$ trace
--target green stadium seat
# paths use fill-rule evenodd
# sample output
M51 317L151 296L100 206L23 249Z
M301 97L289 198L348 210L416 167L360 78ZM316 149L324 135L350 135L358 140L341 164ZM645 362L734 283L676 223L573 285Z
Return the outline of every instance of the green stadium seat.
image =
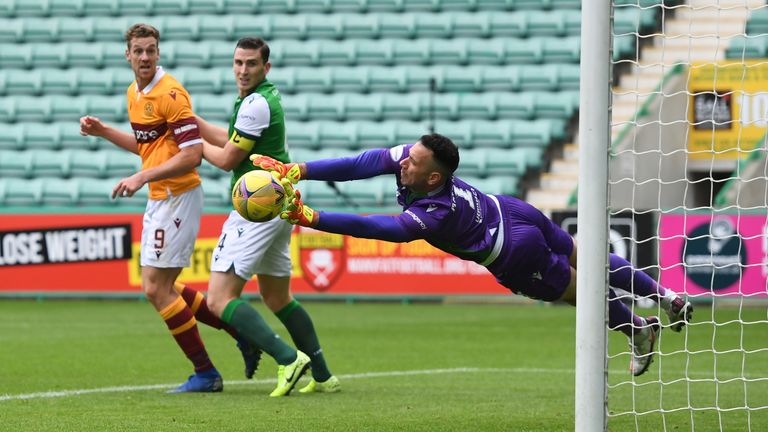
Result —
M386 119L399 119L415 121L428 118L429 114L429 95L424 93L401 94L403 95L389 94L380 95L380 99L376 101L376 105L369 108L370 113L358 118L375 120ZM356 105L358 110L363 110L362 106L366 96L361 97L357 97ZM435 105L439 107L443 105L438 101Z
M73 121L54 123L49 126L58 130L54 136L59 141L52 144L54 148L83 149L97 149L103 143L108 143L103 139L90 136L83 136L78 132L80 131L79 122ZM109 145L114 146L111 142Z
M74 75L73 83L76 93L82 95L91 95L89 94L104 95L113 94L118 92L113 81L114 69L100 69L76 68L68 70ZM127 89L127 82L125 86Z
M491 37L495 35L502 36L521 37L525 35L525 29L526 23L522 20L520 16L512 16L505 22L495 29L491 28L494 21L493 14L487 13L473 13L473 14L453 12L444 13L444 16L451 21L449 26L450 34L447 36L436 35L433 37L473 38L484 38ZM420 28L423 25L419 23Z
M26 20L22 19L18 19L0 18L0 43L21 43L25 41L25 28Z
M3 133L0 136L0 150L22 150L25 148L24 133L24 124L3 124L1 125Z
M564 38L543 38L542 53L542 60L546 63L571 63L578 64L580 60L580 37L566 37Z
M211 179L207 178L202 180L202 186L204 194L204 204L207 206L232 208L230 179L227 175L218 179Z
M0 123L15 123L17 118L16 109L16 102L15 98L6 97L0 100Z
M617 61L621 59L628 59L637 61L638 55L636 51L637 37L632 34L613 36L613 60Z
M417 29L416 14L378 14L379 22L378 21L379 32L379 36L384 39L396 38L399 39L415 39L417 36Z
M526 64L522 66L510 66L498 68L490 67L483 67L478 70L471 66L470 73L474 69L477 79L473 84L475 87L475 91L511 91L526 90L524 83L522 81L520 70L525 67L529 67ZM461 70L456 70L450 79L459 83ZM446 91L450 91L449 81L446 75Z
M120 2L113 0L82 0L83 4L83 10L86 11L88 16L116 16L121 14L121 6ZM76 2L79 0L67 0L70 2Z
M398 44L401 51L401 56L395 60L395 55L391 40L356 40L354 46L351 47L352 41L345 41L347 48L350 52L349 64L366 65L391 65L394 63L406 64L407 58L403 55L406 51L407 47L414 45L417 41L410 41L406 44ZM422 57L421 53L416 53L417 58ZM423 48L412 48L417 49L423 51ZM423 42L420 46L423 46Z
M50 122L52 119L52 111L50 98L30 98L21 96L16 98L15 119L12 121L25 122Z
M202 40L233 40L237 39L237 34L235 30L235 25L236 19L241 17L232 16L196 15L198 30L198 37ZM265 19L266 17L251 16L251 20ZM168 22L165 27L169 27ZM180 21L177 25L181 25Z
M5 69L26 69L31 68L33 63L32 58L32 45L20 45L13 43L2 43L0 46L0 70Z
M764 8L756 9L750 11L749 17L746 23L746 34L752 36L763 35L768 33L768 9Z
M482 149L486 161L484 174L488 176L502 176L519 177L526 173L526 156L524 149L516 148L511 150L487 148L489 149Z
M40 204L42 199L42 185L40 179L27 179L9 178L0 180L5 186L0 188L4 190L4 205L9 206L15 205L22 206L30 206Z
M726 50L726 58L731 59L737 59L764 58L768 53L768 38L760 36L761 37L745 36L738 36L731 39L730 44Z
M534 109L533 116L537 118L545 118L568 119L572 117L578 108L579 102L579 95L578 91L566 91L554 93L552 92L542 93L532 93Z
M303 199L310 205L321 207L340 205L340 201L343 203L336 192L329 186L328 182L312 181L302 183L301 190Z
M649 34L649 30L656 26L656 20L657 8L647 9L641 9L634 7L616 7L614 10L614 24L613 31L615 35L628 34Z
M32 169L34 177L44 177L48 176L52 177L65 178L70 176L70 156L69 151L65 150L58 151L39 149L32 152Z
M79 122L80 117L89 113L88 106L88 99L81 97L53 96L49 97L43 97L38 100L43 101L48 105L48 116L33 121Z
M42 41L58 41L65 42L86 41L90 42L95 40L95 24L97 21L92 18L86 19L79 17L64 17L55 19L58 29L54 39ZM28 35L26 37L27 42L31 40ZM52 24L52 28L55 28Z
M181 67L170 72L185 88L191 94L221 94L223 89L222 80L222 72L218 69L186 68ZM235 77L228 77L233 81Z
M360 147L361 143L365 138L358 130L359 126L358 122L338 122L322 121L319 126L319 138L320 142L318 147L329 148L336 148L355 149Z
M0 178L7 178L9 177L24 178L32 176L32 152L24 151L0 150Z
M287 137L286 138L289 148L301 148L316 149L320 147L320 132L318 123L306 122L302 122L298 123L294 122L287 132Z
M494 177L481 178L477 177L461 178L466 182L472 186L487 194L498 194L514 196L518 194L518 184L519 180L517 177L505 176L492 176Z
M234 39L246 36L258 35L270 41L270 46L277 41L272 40L272 21L270 15L259 15L239 14L234 17L232 30ZM234 50L234 45L231 46Z
M41 186L41 204L49 206L55 205L68 206L77 205L79 198L79 184L77 180L69 179L63 179L56 177L40 178Z
M460 163L456 172L458 176L463 178L468 177L484 177L486 169L486 149L462 149L460 155Z
M123 122L127 120L127 106L125 96L120 95L114 96L95 96L79 98L85 102L85 107L84 114L90 115L98 117L104 121L111 122Z
M47 95L63 94L68 95L74 95L78 93L78 73L74 70L57 70L47 69L39 71L42 82L41 84L42 88L41 92Z
M16 17L43 17L50 16L50 2L46 0L16 0L14 10Z
M196 114L206 119L223 121L227 121L230 119L234 106L232 98L216 95L197 94L199 95L192 95L192 108Z
M200 166L197 169L200 176L206 179L217 179L223 177L229 178L229 173L213 165L209 162L207 160L203 159Z
M58 124L50 123L29 122L22 124L24 132L23 138L26 149L40 149L57 150L62 148L61 132Z
M409 68L403 67L376 67L366 68L367 72L365 75L368 81L368 86L366 90L373 93L392 92L400 93L409 91L407 70L416 68Z
M78 178L76 181L78 192L78 203L81 205L87 205L110 206L115 205L117 202L111 199L112 190L116 183L112 183L103 179L87 178Z
M357 133L358 137L357 141L353 146L347 147L348 149L369 148L391 147L396 144L396 136L397 127L401 123L392 121L382 122L362 122L355 122L358 127Z
M79 67L90 68L102 68L105 64L105 60L104 45L97 43L70 43L70 44L54 47L47 45L48 50L64 52L67 57L62 61L63 65L55 65L49 66L61 68L65 66L75 68ZM123 67L127 66L125 59L124 52L125 48L123 47L122 55ZM107 45L117 45L110 43L104 43Z
M418 122L396 122L389 127L394 131L389 133L393 135L388 143L380 147L391 147L395 145L406 143L413 143L422 135L430 132L429 128L424 123Z
M337 14L341 21L343 35L340 36L346 39L353 39L357 38L362 39L375 39L380 37L379 16L376 14Z
M501 38L488 40L474 39L468 40L468 54L467 63L475 65L497 65L506 64L537 63L541 61L542 55L540 45L535 42L539 39L506 39Z
M110 151L105 151L106 155L106 172L111 176L127 177L141 170L141 159L139 156L116 147Z
M200 16L183 16L171 15L163 18L162 23L161 37L166 41L174 40L179 41L197 41L201 39L201 22L212 17ZM221 25L226 25L222 21Z
M544 159L543 155L544 149L540 147L524 147L518 148L512 150L513 152L517 152L523 155L525 162L526 168L538 169L542 166Z
M476 118L492 120L509 118L520 119L530 119L536 117L536 105L537 99L535 94L525 93L488 93L476 96L472 95L464 95L461 99L460 118L469 118L472 113Z
M353 204L359 206L380 206L389 203L393 195L385 193L389 186L394 184L393 179L387 175L378 177L346 182L334 182L335 187L344 195L338 197L337 201L341 205L346 205Z
M106 205L113 204L119 207L134 209L134 210L145 209L148 198L148 185L146 185L140 189L131 197L121 197L111 201L111 193L112 189L123 177L111 177L104 180L99 180L109 186L109 191L103 204Z
M351 68L342 67L338 68L326 68L331 77L329 85L322 90L329 92L336 91L354 92L365 93L369 91L376 91L371 86L371 75L373 71L369 68L365 67L355 67ZM312 69L304 69L296 68L296 91L302 91L304 81L311 83Z
M202 14L224 14L225 12L234 13L239 11L227 11L225 7L226 0L188 0L189 13L193 15Z
M164 31L158 20L152 20L148 17L137 17L129 18L122 16L117 17L100 17L91 19L93 30L94 40L98 42L109 43L119 43L125 50L124 39L124 33L129 27L137 22L146 22L156 27L160 30L162 39L166 38ZM89 21L87 18L81 21Z
M483 91L483 76L488 68L472 65L465 67L453 67L447 66L441 69L442 74L441 84L438 89L447 92L474 92ZM507 84L511 85L515 80L514 68L509 74L505 71L498 73L497 89L505 91L516 90L516 88L510 88ZM496 67L491 70L498 70Z
M70 161L71 175L74 177L99 178L105 178L107 175L107 151L95 151L76 149L70 151Z
M190 12L189 0L153 0L153 7L152 12L154 15L161 16L186 15Z

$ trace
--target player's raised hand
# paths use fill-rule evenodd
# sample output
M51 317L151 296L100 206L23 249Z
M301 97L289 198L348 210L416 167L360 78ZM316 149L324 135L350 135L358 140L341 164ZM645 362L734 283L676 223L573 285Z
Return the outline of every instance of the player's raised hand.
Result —
M286 220L290 223L296 225L311 227L317 224L316 212L311 208L304 204L301 199L301 194L299 190L294 190L293 198L282 212L281 211L280 217Z
M294 184L298 183L301 178L301 171L298 163L289 163L285 164L275 159L268 156L257 154L249 156L253 164L253 165L269 172L273 174L277 180L287 179Z
M88 116L84 116L80 118L80 134L83 136L103 136L105 130L105 126L98 117Z

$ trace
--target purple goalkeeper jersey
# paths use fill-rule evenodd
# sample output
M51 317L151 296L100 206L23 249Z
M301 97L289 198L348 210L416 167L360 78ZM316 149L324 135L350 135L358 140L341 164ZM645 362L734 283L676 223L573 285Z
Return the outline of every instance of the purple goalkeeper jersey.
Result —
M545 300L558 299L570 279L570 266L564 267L572 249L572 241L569 235L556 226L536 208L514 197L487 195L453 175L443 186L427 194L416 194L400 183L400 162L407 157L412 144L386 149L369 150L354 157L307 162L307 179L345 181L394 173L397 183L397 200L404 212L393 216L373 215L369 216L324 212L320 212L319 230L361 237L400 242L423 239L435 247L460 258L476 262L486 267L501 284L515 292Z

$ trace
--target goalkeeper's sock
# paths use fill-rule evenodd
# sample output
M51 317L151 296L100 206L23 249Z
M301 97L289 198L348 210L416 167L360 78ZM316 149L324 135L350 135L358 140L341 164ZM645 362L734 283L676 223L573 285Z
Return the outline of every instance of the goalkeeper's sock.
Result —
M610 264L609 281L610 286L621 289L639 296L648 297L657 302L663 297L668 295L671 292L659 284L645 272L635 269L629 261L615 254L611 253L609 259Z
M159 311L162 318L165 322L175 340L187 357L194 365L195 372L202 372L210 370L214 368L200 336L194 315L183 299L179 296L171 304Z
M609 327L611 330L620 331L629 337L636 333L640 332L645 324L643 319L635 314L618 298L613 290L609 288L609 300L608 304L609 320Z
M279 365L287 365L295 361L297 357L296 350L287 345L269 326L257 311L248 303L240 299L234 299L228 303L222 315L222 320L236 329L239 335L249 343L259 348L273 357Z
M174 288L179 294L192 311L198 321L216 329L223 329L237 340L238 335L235 329L227 324L209 310L205 296L198 291L188 287L181 283L175 281Z
M318 382L326 382L332 375L328 368L324 358L314 326L310 317L304 308L294 299L287 305L275 314L285 326L292 338L297 348L308 355L311 360L312 377Z

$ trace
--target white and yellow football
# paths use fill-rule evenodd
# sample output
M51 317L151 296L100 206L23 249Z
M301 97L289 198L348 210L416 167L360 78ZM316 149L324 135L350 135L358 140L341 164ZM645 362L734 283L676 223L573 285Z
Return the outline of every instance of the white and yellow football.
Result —
M232 189L232 201L234 209L244 218L252 222L265 222L274 219L281 211L285 203L286 193L283 187L268 171L254 170L248 172L239 178Z

